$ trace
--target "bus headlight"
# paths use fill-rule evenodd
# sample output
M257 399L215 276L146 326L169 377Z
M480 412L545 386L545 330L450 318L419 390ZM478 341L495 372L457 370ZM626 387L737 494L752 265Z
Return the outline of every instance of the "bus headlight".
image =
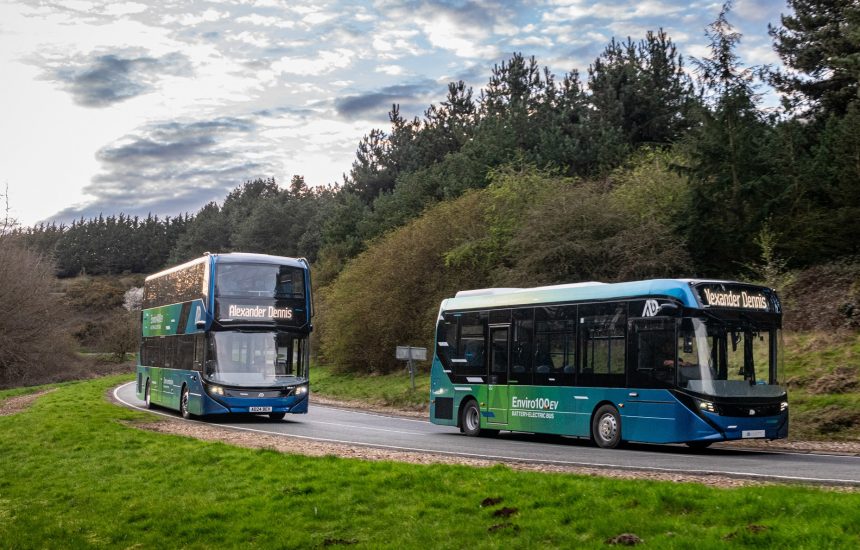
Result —
M208 392L213 395L217 395L221 396L225 395L225 393L223 387L215 385L208 385L207 388Z
M788 403L787 401L783 401L780 405L780 412L785 412L788 408Z
M297 396L301 396L307 394L308 390L308 386L306 385L300 385L302 386L297 386L295 389L295 395Z
M705 411L711 413L715 413L716 411L714 404L712 402L699 400L698 402L698 406L700 410Z

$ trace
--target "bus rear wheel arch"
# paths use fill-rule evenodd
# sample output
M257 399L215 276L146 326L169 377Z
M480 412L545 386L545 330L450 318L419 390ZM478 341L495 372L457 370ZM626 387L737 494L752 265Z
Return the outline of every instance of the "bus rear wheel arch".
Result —
M592 418L591 429L592 438L599 447L611 449L619 447L622 443L621 436L621 417L616 407L610 404L604 404L599 406Z
M145 406L147 409L151 409L153 405L151 399L151 389L150 380L148 377L145 383L144 398Z
M188 407L189 401L189 391L187 385L182 386L180 401L180 412L183 418L188 419L192 418L193 415L190 412Z

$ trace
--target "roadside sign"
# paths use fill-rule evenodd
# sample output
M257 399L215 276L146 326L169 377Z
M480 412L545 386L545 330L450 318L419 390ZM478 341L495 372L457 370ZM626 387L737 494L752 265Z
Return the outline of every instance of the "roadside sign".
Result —
M396 359L401 360L408 360L427 361L427 349L422 347L400 346L396 346Z
M407 367L410 373L410 377L412 389L415 390L414 374L415 370L414 361L427 361L427 349L422 347L402 346L396 346L396 359L407 361Z

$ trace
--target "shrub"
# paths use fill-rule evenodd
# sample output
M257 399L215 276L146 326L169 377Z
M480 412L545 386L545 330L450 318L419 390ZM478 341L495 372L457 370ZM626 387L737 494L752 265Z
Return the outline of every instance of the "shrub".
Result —
M516 262L509 283L526 285L563 283L593 280L612 282L657 277L692 276L689 258L682 241L664 224L654 217L640 218L612 196L605 185L597 183L570 184L563 183L525 214L525 219L511 244Z
M334 282L320 292L321 308L317 325L320 329L322 358L341 370L368 373L390 372L404 366L394 359L396 345L432 346L434 325L440 301L451 296L458 290L485 284L485 274L479 269L471 269L465 266L447 267L444 259L445 253L467 240L479 240L486 231L483 221L482 194L473 191L454 201L440 204L427 211L422 217L380 238L363 253L349 263Z
M42 378L48 374L62 371L75 361L72 351L72 344L67 331L67 311L56 293L55 267L43 256L23 248L0 236L0 331L0 385L23 385Z

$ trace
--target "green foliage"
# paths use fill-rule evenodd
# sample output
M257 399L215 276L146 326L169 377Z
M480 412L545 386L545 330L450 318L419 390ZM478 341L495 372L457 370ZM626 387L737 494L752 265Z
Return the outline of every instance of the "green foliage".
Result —
M860 533L856 517L860 494L781 485L722 489L693 484L518 471L502 466L487 468L307 457L149 432L134 427L137 422L155 420L154 415L120 408L103 398L120 377L64 386L39 398L30 410L0 418L0 547L13 548L84 547L278 548L353 545L370 548L532 548L605 548L606 541L624 533L635 533L650 548L721 548L729 544L759 548L846 548L854 546ZM502 507L515 512L502 518Z
M516 259L510 282L526 285L549 284L595 280L609 282L678 275L688 271L690 262L682 240L673 235L670 228L653 218L641 218L614 198L605 185L597 183L584 183L579 185L561 184L555 192L526 212L524 223L512 241L512 257Z
M520 284L525 286L586 280L596 277L607 281L682 274L689 261L682 242L660 218L643 216L635 209L650 189L659 190L667 200L677 200L669 195L683 190L683 181L669 179L662 188L654 181L661 169L657 161L644 161L629 173L618 172L620 200L602 183L576 181L526 165L508 165L490 173L491 185L485 190L468 192L459 199L440 203L410 223L383 236L344 268L336 280L321 291L320 342L325 361L340 370L354 372L391 372L399 367L391 353L396 345L430 345L439 302L461 289Z
M444 254L464 241L484 232L482 196L478 193L468 193L459 199L435 206L423 216L400 229L387 234L349 263L334 282L319 293L321 305L318 322L323 357L339 369L367 373L392 371L400 367L394 358L394 350L397 345L429 346L432 341L434 315L441 299L466 285L482 279L480 271L446 268L443 258Z

